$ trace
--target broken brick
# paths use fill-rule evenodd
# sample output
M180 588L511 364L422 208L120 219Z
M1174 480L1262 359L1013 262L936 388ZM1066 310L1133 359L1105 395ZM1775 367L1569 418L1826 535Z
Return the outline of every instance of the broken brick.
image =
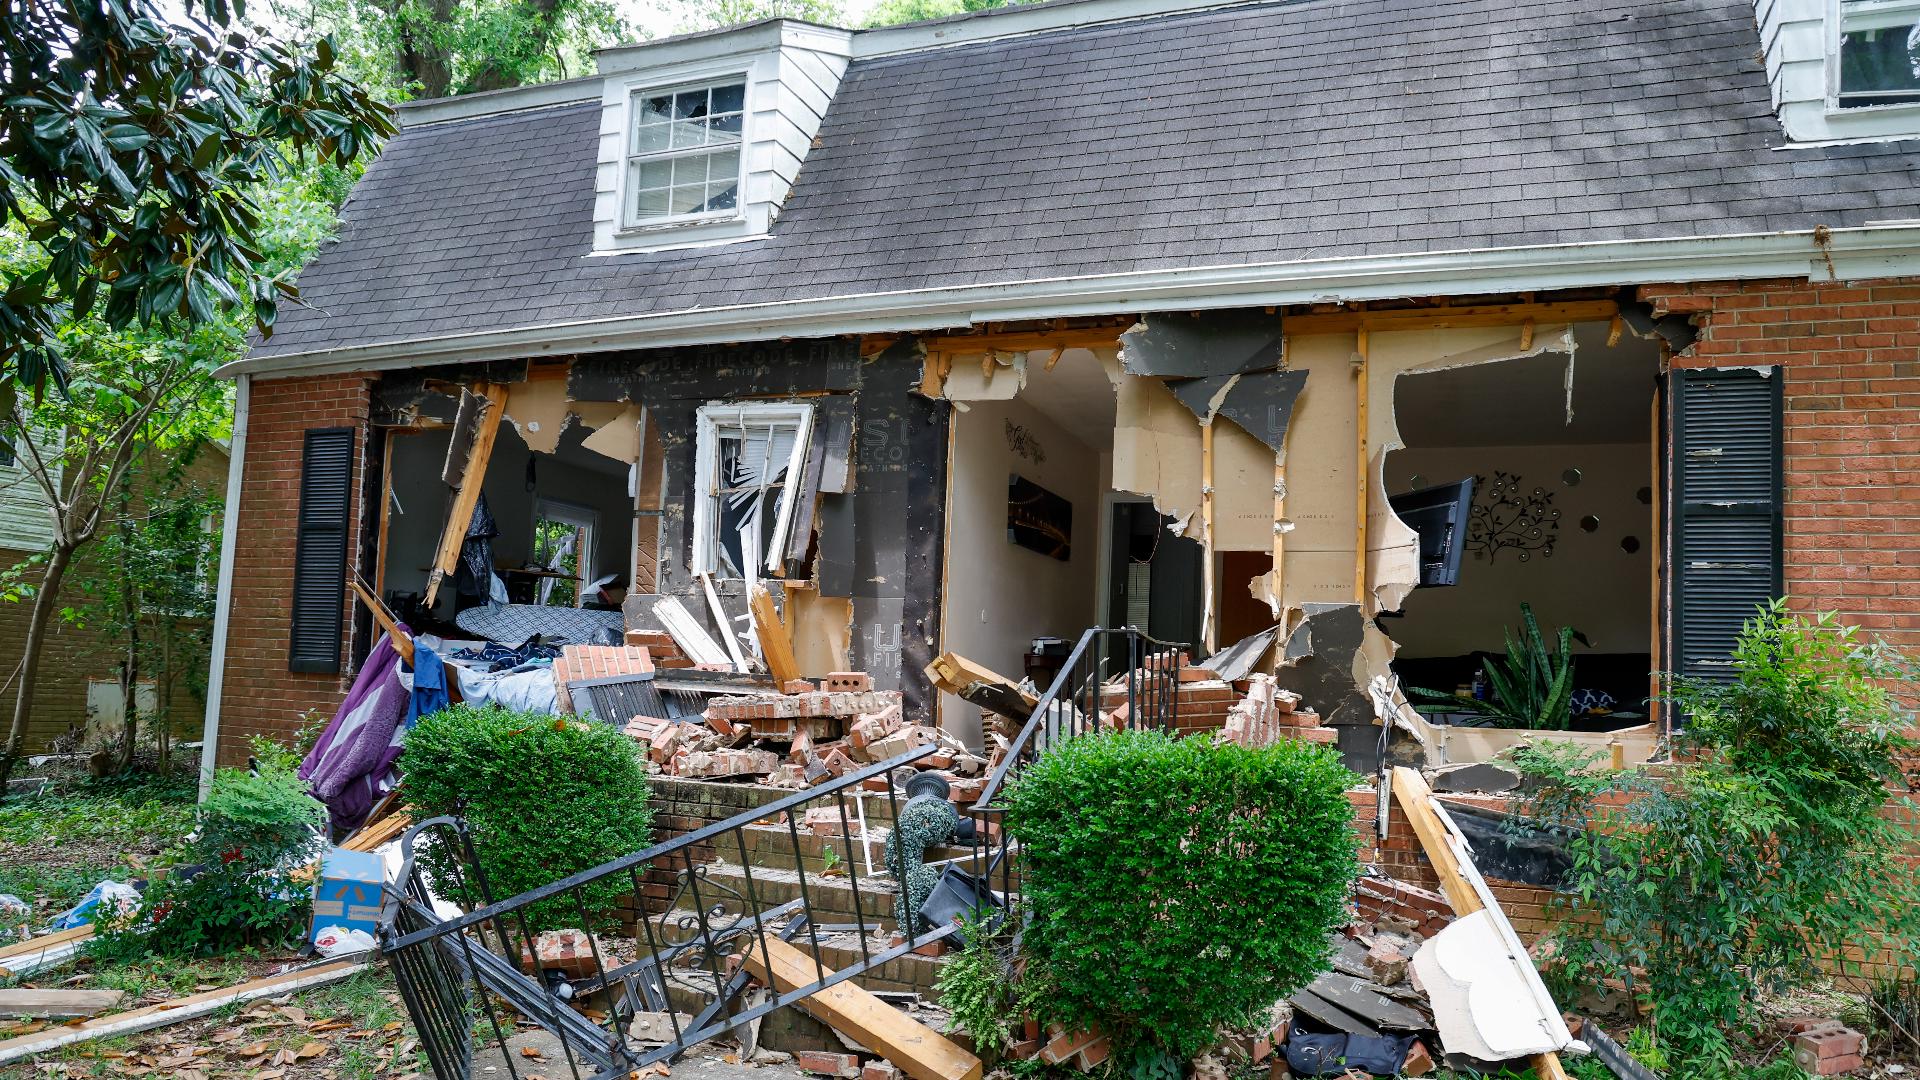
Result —
M794 1061L799 1069L814 1074L852 1079L861 1075L861 1064L859 1058L852 1054L802 1050L795 1052Z
M1409 1049L1401 1069L1401 1074L1408 1077L1420 1077L1431 1073L1435 1065L1430 1052L1423 1042L1416 1039Z
M890 1062L882 1059L866 1062L861 1071L860 1080L906 1080L904 1072Z

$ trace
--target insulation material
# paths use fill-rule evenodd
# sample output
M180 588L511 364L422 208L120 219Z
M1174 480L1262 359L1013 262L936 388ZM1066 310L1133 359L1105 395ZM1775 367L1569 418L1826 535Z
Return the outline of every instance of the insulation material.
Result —
M634 462L640 457L640 425L642 406L629 404L616 415L599 423L590 423L585 415L581 417L582 423L595 428L594 433L583 440L582 447L618 461ZM582 412L588 408L582 405Z
M950 363L943 386L942 397L950 401L1007 400L1016 396L1025 387L1028 356L1024 353L950 354Z
M559 439L566 425L570 410L565 381L556 377L512 384L509 388L506 403L505 419L512 423L531 451L550 455L557 450Z
M849 670L852 626L852 603L850 598L823 596L810 589L790 590L787 595L787 622L796 661L804 677L821 678L831 673Z
M1157 378L1123 375L1118 384L1111 485L1114 489L1149 496L1160 511L1181 523L1177 534L1199 540L1202 529L1200 518L1202 459L1200 429L1192 414Z

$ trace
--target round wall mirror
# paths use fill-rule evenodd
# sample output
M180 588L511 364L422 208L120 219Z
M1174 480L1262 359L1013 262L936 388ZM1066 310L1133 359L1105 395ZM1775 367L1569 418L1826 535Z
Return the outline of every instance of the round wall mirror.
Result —
M1576 486L1582 481L1582 472L1577 468L1568 468L1562 472L1562 480L1564 485L1569 487Z

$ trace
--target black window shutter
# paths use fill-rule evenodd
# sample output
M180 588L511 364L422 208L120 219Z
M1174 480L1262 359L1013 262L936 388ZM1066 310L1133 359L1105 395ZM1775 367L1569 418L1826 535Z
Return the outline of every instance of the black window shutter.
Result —
M1782 377L1778 368L1676 369L1671 381L1675 402L1674 655L1668 664L1684 676L1723 681L1732 679L1731 657L1741 626L1764 604L1782 593Z
M291 612L290 672L334 674L340 672L346 560L349 545L349 514L352 492L354 436L353 428L308 429L305 440Z

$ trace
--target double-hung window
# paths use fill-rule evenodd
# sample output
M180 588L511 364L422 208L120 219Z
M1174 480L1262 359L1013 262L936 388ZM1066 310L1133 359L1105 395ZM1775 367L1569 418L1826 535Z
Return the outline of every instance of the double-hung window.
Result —
M698 410L693 551L693 572L751 581L781 568L811 432L812 412L808 404L709 405Z
M1837 45L1833 54L1834 104L1842 109L1920 104L1920 0L1834 0L1838 6Z
M730 217L739 213L746 84L743 78L729 81L637 91L630 101L626 157L624 225L629 228Z

